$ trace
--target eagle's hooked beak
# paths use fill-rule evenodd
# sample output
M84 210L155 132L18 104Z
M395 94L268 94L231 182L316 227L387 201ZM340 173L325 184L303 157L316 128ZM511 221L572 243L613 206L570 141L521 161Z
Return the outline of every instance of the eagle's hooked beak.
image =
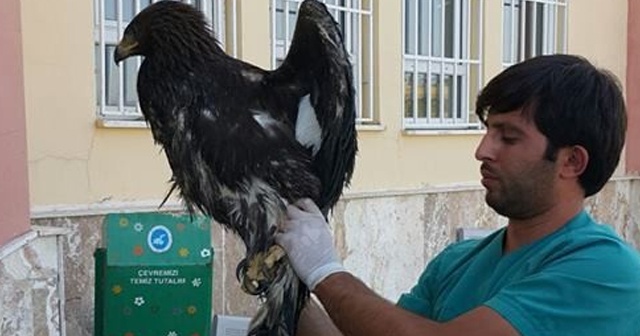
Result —
M125 34L121 40L116 47L114 54L114 61L117 65L121 61L131 56L135 55L139 53L139 43L131 35Z

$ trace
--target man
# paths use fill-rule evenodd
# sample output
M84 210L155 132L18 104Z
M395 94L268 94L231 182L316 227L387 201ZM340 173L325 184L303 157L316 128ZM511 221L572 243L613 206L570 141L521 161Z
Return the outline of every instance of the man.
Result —
M304 199L288 208L288 219L277 239L287 252L295 270L318 298L339 330L346 335L505 335L613 335L640 336L640 256L608 227L595 223L583 208L584 199L600 190L616 169L624 142L626 115L622 94L614 76L593 66L583 58L565 55L536 57L509 68L493 79L483 90L477 100L476 113L486 126L486 132L476 151L488 206L509 219L507 226L484 239L466 241L449 246L429 264L413 289L394 305L381 298L345 270L336 255L327 223L313 202ZM313 335L320 314L312 309L301 318L301 327L307 335ZM321 330L314 334L338 334L337 330L329 331Z

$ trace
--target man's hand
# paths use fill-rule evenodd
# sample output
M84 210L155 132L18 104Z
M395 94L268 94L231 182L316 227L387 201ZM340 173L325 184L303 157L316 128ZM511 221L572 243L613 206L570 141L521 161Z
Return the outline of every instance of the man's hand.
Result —
M333 273L346 271L336 253L329 227L321 212L313 201L309 199L302 199L287 207L287 218L275 241L284 248L294 269L303 282L312 290L320 282Z

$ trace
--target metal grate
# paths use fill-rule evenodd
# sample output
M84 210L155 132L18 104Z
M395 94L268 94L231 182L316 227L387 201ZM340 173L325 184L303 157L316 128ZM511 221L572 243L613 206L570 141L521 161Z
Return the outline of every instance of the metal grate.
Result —
M566 52L567 20L567 0L503 0L503 66L507 67L516 63L535 56L562 52Z
M481 40L482 36L483 0L404 0L403 16L404 72L404 129L476 129L481 127L472 111L472 103L481 87L482 81L482 45Z
M98 118L112 120L141 120L142 116L137 102L136 85L137 72L141 62L139 57L125 60L121 66L117 67L113 62L113 55L116 45L122 36L124 30L130 20L139 12L151 3L158 0L94 0L94 21L95 59L95 75ZM183 2L190 4L203 11L212 24L213 29L219 41L224 44L224 0L183 0Z
M372 0L322 0L341 27L346 48L353 66L354 79L357 98L356 105L357 121L361 124L372 124L377 122L374 117L373 98L373 31ZM272 68L277 67L283 60L289 47L295 26L298 8L302 0L271 0L272 42Z

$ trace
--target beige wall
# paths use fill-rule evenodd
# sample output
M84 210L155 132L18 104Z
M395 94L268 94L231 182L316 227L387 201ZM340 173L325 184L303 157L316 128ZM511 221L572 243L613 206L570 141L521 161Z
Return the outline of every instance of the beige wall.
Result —
M22 0L22 14L24 43L25 83L29 154L29 172L32 206L36 208L40 206L63 204L71 205L97 203L110 200L128 201L163 198L166 189L165 181L170 177L164 158L154 144L147 129L133 129L97 128L96 121L95 88L94 84L93 15L92 1L61 0L57 1Z
M167 189L166 182L170 175L163 155L153 143L147 129L100 128L96 127L94 73L92 1L59 0L55 1L22 0L22 14L26 105L28 130L29 168L31 203L34 208L137 202L154 202L162 198ZM478 166L473 157L475 146L481 136L479 132L463 134L407 134L401 130L402 88L402 42L401 1L377 0L374 5L375 25L374 68L376 113L381 121L381 127L360 131L360 149L355 176L351 192L413 189L425 186L459 183L476 183ZM624 83L626 63L626 1L596 0L571 0L569 12L568 42L569 52L583 54L600 66L611 69ZM266 68L270 63L269 49L270 43L269 0L240 0L236 6L240 12L238 19L239 55ZM487 79L501 70L501 2L497 0L485 1L483 76Z
M627 76L626 80L627 88L627 106L629 113L629 126L627 133L626 170L628 174L640 175L640 65L636 60L640 59L640 2L636 1L629 2L628 25L629 29L627 34L628 48L627 58L634 61L628 63L627 68Z
M623 85L626 83L627 69L627 21L628 6L627 1L582 0L571 2L569 18L568 39L569 52L586 56L590 60L597 66L608 69L615 74ZM625 172L626 156L623 154L618 168L614 174L622 176Z
M593 0L573 0L570 4L568 35L568 42L569 52L584 55L597 65L613 71L624 84L626 78L627 22L627 1Z

